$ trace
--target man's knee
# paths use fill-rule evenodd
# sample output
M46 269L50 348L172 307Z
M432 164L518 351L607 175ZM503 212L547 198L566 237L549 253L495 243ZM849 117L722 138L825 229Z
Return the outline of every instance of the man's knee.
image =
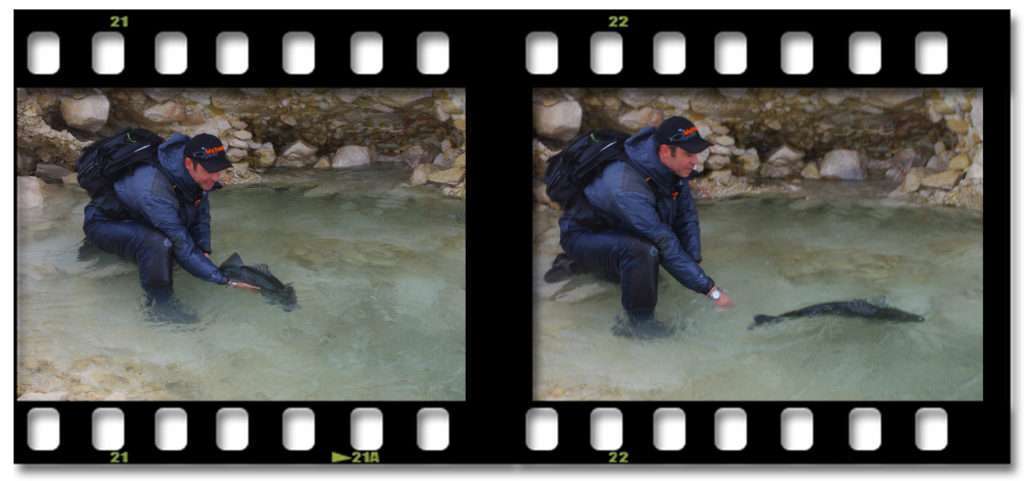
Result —
M144 233L140 240L141 247L140 251L144 252L148 255L165 256L169 256L171 252L172 242L164 235L156 231L149 230Z
M654 266L658 265L660 258L660 253L657 247L652 243L638 239L631 239L623 246L625 257L630 260L642 263L648 266Z

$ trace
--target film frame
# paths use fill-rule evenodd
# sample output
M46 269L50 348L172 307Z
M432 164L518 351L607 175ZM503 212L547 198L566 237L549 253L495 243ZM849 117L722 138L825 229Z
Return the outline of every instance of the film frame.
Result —
M15 463L76 464L111 463L111 454L91 447L91 411L105 406L121 409L125 417L125 451L131 452L131 463L278 463L327 464L335 453L350 453L349 414L353 408L374 407L384 412L384 443L378 454L382 464L449 464L470 463L607 464L616 457L590 447L590 412L597 407L615 407L623 413L623 451L634 463L1009 463L1010 331L998 301L1009 297L1006 266L989 261L983 276L990 289L985 295L983 401L781 402L649 402L533 401L533 375L532 278L532 171L523 158L531 157L533 89L552 87L906 87L981 88L988 98L989 156L1009 160L1009 11L693 11L23 11L15 11L15 87L464 87L467 101L467 157L477 160L467 169L466 216L466 400L462 402L213 402L199 401L65 402L15 401ZM376 31L385 38L384 69L378 75L355 75L348 69L348 49L317 48L315 71L306 75L287 75L281 68L281 37L293 31L311 32L320 45L347 45L352 32ZM89 65L91 35L109 28L110 16L131 16L132 28L123 30L126 58L134 59L117 75L97 75ZM623 69L616 75L597 75L590 70L590 35L609 29L609 17L628 16L630 28L614 30L623 37ZM985 197L984 249L996 252L1008 251L1008 234L1009 183L991 182ZM189 418L189 443L183 451L161 451L155 447L152 421L157 408L185 408ZM250 418L249 446L244 451L222 451L215 446L215 413L222 407L244 407ZM312 408L318 425L315 446L309 451L286 451L281 441L281 416L286 408ZM215 69L215 36L222 31L244 31L249 37L250 62L244 75L222 75ZM188 70L180 75L160 75L154 69L153 39L164 31L183 32L189 40ZM688 63L682 75L659 75L653 69L652 37L661 31L684 31ZM848 36L857 31L877 32L882 38L882 69L874 75L853 75L847 63ZM914 70L914 37L922 31L941 31L948 37L948 67L941 75L922 75ZM443 407L450 415L450 444L444 451L423 451L416 446L416 412L427 407ZM780 414L788 407L805 407L814 413L814 444L808 451L787 451L780 444ZM39 31L57 33L61 40L61 67L54 75L33 75L27 71L27 35ZM815 42L813 71L802 76L781 72L779 38L790 31L810 32ZM943 408L948 415L948 445L941 451L921 451L915 446L914 415L922 407ZM425 31L444 31L450 39L448 72L425 76L416 70L416 36ZM740 75L721 75L714 70L714 36L721 31L743 32L747 38L747 69ZM851 408L875 407L882 415L881 446L875 451L854 451L849 445L848 419ZM27 447L27 412L34 408L56 408L60 413L60 445L55 451L34 451ZM549 407L558 411L558 446L550 451L530 451L525 442L525 415L530 408ZM652 441L655 409L677 407L686 412L686 446L680 451L657 451ZM525 37L532 32L552 32L558 36L559 64L553 75L531 75L526 70ZM725 406L743 409L747 417L747 445L740 451L721 451L714 444L714 413ZM510 266L500 277L489 271L487 261L498 253ZM488 306L507 305L497 317Z

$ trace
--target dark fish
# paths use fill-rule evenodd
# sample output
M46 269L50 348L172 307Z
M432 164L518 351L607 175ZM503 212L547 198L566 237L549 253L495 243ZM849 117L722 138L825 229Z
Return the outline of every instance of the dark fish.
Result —
M233 253L219 268L222 273L231 280L243 282L260 288L260 292L268 302L281 305L285 311L291 311L297 307L297 299L294 287L290 284L284 284L272 274L269 268L265 264L245 265L238 253Z
M922 316L882 305L877 305L863 299L854 299L856 300L821 303L784 313L778 316L761 315L754 315L754 323L747 329L753 329L757 327L780 322L787 319L825 315L831 315L845 317L858 317L873 320L899 322L921 322L925 320Z

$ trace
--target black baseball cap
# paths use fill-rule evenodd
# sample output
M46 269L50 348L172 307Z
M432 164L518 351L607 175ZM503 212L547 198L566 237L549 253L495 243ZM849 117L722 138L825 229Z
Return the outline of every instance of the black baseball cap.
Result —
M226 156L225 147L217 137L210 134L202 133L193 137L186 143L185 152L185 156L202 165L205 170L209 172L217 172L226 169L232 165Z
M699 153L708 148L711 144L700 136L699 130L696 125L687 118L675 116L664 120L658 127L655 132L656 139L660 144L674 145L678 146L690 153Z

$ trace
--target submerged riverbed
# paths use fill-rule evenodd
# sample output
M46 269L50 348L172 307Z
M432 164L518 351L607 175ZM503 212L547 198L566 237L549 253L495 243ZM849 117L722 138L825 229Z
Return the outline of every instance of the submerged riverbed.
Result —
M174 278L176 296L200 315L200 323L193 326L158 325L145 321L141 306L142 293L134 265L108 255L82 263L77 258L86 193L75 187L46 186L43 205L19 208L17 227L18 395L26 399L327 400L461 400L465 398L465 247L464 202L446 197L434 188L402 185L409 173L400 168L376 168L338 172L288 172L265 175L263 184L232 186L211 195L214 261L220 263L236 250L248 264L265 263L282 281L294 284L300 307L291 313L264 302L259 295L205 283L176 267Z
M535 279L535 398L549 400L980 400L982 396L982 215L978 212L947 208L907 206L887 199L868 198L862 187L833 182L805 186L808 195L768 195L699 202L705 271L737 302L733 310L717 311L708 299L683 287L662 269L659 280L658 318L677 326L677 335L667 340L641 342L612 336L610 329L620 309L618 286L586 274L558 284L545 284L541 277L559 248L555 214L540 211L535 218L536 252ZM754 314L778 314L820 302L883 297L896 308L925 316L924 323L883 323L840 317L803 318L748 331Z

